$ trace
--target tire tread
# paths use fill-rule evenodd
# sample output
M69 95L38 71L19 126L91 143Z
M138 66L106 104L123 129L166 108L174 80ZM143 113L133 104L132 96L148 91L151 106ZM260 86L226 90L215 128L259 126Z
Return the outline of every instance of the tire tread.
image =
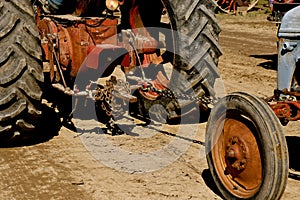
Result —
M0 80L0 94L1 98L0 103L0 137L7 138L7 132L11 132L11 136L19 134L13 134L19 132L22 134L34 130L34 128L38 122L37 117L42 114L40 110L42 93L41 88L44 80L41 65L41 57L42 58L40 42L38 36L38 32L31 0L11 0L9 1L0 1L0 51L4 53L0 57L0 71L1 75Z
M178 41L177 50L181 58L175 63L175 67L180 71L180 74L184 76L187 81L178 81L178 77L173 76L173 84L183 83L179 86L174 86L171 88L179 88L183 91L189 93L197 90L197 95L204 95L202 91L206 91L205 96L214 96L215 94L214 84L216 79L220 77L217 69L218 59L222 52L218 42L218 36L221 30L214 13L216 7L209 1L187 1L180 0L176 1L168 1L173 11L176 24L176 29L179 35L180 40Z

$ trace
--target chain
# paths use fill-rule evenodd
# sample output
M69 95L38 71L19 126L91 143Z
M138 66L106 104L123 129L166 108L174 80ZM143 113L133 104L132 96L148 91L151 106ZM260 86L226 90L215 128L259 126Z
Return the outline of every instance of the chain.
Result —
M94 98L95 100L101 102L101 108L105 111L108 116L116 115L116 116L113 117L118 117L119 114L122 113L122 107L121 105L114 96L114 95L120 91L125 92L128 94L132 93L131 92L130 85L129 83L125 81L120 79L116 79L115 77L110 77L112 78L107 81L105 86L98 86L96 91L97 91Z
M165 97L173 99L177 98L178 99L188 100L193 101L200 102L203 104L208 105L213 103L213 99L204 95L200 97L192 96L178 92L174 92L169 89L168 88L164 90L160 90L152 86L152 84L148 83L145 85L147 86L142 88L142 91L147 92L155 92L160 95L164 97Z
M105 124L111 135L117 135L124 134L124 130L123 132L115 123L115 117L124 112L119 111L121 107L117 102L115 97L114 99L114 93L116 89L120 89L121 85L125 85L126 87L130 89L130 87L123 81L117 81L115 77L112 76L107 82L106 80L106 84L105 86L99 85L98 86L96 90L95 98L94 98L96 102L100 104L100 109L106 114L106 118L104 115L103 117L103 121L100 120L100 122L105 123Z
M120 91L124 91L128 94L129 94L131 93L130 84L127 82L121 79L118 79L117 82L116 87L115 85L116 90Z
M107 116L111 117L112 115L112 109L111 104L113 97L113 95L114 87L113 82L111 78L110 80L106 81L106 84L102 89L101 86L98 86L96 90L97 91L95 95L95 101L99 101L101 104L101 109L105 112Z

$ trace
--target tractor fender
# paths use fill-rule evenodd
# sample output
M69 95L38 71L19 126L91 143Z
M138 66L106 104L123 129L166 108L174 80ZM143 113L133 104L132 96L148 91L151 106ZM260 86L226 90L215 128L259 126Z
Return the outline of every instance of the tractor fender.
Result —
M300 36L300 6L297 6L286 13L282 19L282 21L280 27L278 31L278 37L280 38L284 37L285 38L290 37L295 38Z
M290 90L294 72L296 68L296 64L300 58L300 43L299 39L300 35L300 5L285 14L282 20L282 22L278 31L279 44L278 49L278 77L277 86L279 90L287 89Z
M290 89L293 77L296 67L296 63L299 61L300 57L300 41L289 39L284 38L280 38L279 42L278 55L278 73L277 86L279 90L288 89L290 92Z
M115 67L116 66L121 64L124 58L124 56L128 54L128 51L124 48L119 46L108 44L99 44L101 45L96 45L94 49L89 53L83 62L80 68L80 72L92 71L96 71L97 75L99 75L102 77L109 76L113 71Z

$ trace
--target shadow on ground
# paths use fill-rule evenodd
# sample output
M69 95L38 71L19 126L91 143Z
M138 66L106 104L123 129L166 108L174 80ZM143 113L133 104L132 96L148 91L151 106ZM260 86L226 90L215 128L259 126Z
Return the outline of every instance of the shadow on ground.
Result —
M39 123L35 131L26 134L22 134L21 133L22 137L15 137L15 138L4 143L0 144L0 147L7 148L14 147L29 146L34 145L48 141L54 137L57 136L62 125L59 115L55 112L53 108L48 107L47 105L43 104L41 109L42 113L41 118L39 118Z
M222 197L222 196L214 181L211 173L209 169L204 169L202 173L202 177L206 185L217 195L221 197Z
M277 70L278 62L278 55L276 54L268 54L264 55L250 55L250 57L261 59L265 59L266 61L263 62L258 65L258 66L262 67L266 69L275 70Z
M289 177L295 179L300 180L300 161L299 157L300 147L300 137L294 136L286 136L286 138L289 154L289 164L290 172ZM295 173L292 172L294 171Z

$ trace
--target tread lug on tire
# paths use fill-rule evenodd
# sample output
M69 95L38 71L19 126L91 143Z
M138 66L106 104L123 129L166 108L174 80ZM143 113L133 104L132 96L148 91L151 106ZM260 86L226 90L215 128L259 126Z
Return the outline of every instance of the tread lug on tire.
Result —
M38 118L41 113L40 109L42 92L41 90L41 86L44 80L41 65L42 56L38 31L35 20L34 12L32 6L32 1L28 0L12 0L8 1L0 1L0 52L3 52L0 56L0 137L0 142L4 142L17 135L21 135L26 134L35 130L37 124Z

